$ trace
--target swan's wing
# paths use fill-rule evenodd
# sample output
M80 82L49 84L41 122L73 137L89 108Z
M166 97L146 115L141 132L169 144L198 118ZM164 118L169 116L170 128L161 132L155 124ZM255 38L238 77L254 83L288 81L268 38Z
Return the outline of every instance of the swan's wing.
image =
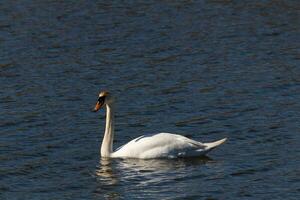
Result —
M113 157L123 157L146 158L169 157L177 157L178 155L197 150L205 149L207 147L203 143L196 141L190 139L180 135L167 133L158 133L160 134L147 135L141 136L120 147L113 153Z

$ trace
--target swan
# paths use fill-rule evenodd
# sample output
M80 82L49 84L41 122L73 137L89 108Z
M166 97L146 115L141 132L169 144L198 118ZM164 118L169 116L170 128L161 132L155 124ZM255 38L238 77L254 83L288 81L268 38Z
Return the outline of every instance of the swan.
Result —
M225 142L227 138L222 139L214 142L207 143L203 143L188 138L181 135L169 133L161 133L149 135L144 135L139 137L132 140L126 144L113 151L114 127L114 114L115 110L114 103L114 98L111 93L106 91L101 91L99 95L96 105L92 111L96 112L102 107L106 106L106 122L105 131L101 147L101 157L106 158L132 158L143 159L166 158L178 158L200 156L204 155L216 147L220 145Z

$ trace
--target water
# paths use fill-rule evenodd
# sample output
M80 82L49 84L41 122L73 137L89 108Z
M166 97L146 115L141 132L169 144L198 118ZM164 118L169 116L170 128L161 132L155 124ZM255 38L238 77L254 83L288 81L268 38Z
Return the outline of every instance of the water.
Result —
M86 1L24 1L2 1L0 8L0 125L1 129L0 152L0 199L203 199L300 199L300 115L299 20L299 1L269 1L147 1L140 3L129 1L102 2ZM228 137L228 142L212 152L205 158L178 160L100 160L99 150L104 128L104 111L95 114L90 111L97 99L98 91L108 89L117 97L116 135L115 148L136 137L146 133L173 132L206 142Z

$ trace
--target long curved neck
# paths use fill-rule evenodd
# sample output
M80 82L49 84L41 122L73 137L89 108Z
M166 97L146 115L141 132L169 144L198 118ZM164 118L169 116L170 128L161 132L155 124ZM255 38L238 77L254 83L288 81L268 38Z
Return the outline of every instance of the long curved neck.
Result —
M108 105L107 103L106 108L106 123L105 132L102 143L101 148L101 156L104 157L110 157L110 155L113 151L113 147L114 131L114 109L113 105Z

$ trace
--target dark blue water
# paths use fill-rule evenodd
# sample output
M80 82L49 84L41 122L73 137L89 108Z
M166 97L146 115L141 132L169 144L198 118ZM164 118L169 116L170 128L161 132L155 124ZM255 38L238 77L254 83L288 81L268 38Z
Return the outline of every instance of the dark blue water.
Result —
M92 1L7 1L0 4L0 164L0 199L197 199L300 199L300 30L299 1L148 1L138 3L133 1L96 2ZM228 137L229 141L209 154L207 158L176 160L100 160L99 149L104 129L104 111L96 114L90 112L97 99L98 92L104 89L109 90L117 97L116 138L114 148L142 134L161 132L174 132L205 142Z

